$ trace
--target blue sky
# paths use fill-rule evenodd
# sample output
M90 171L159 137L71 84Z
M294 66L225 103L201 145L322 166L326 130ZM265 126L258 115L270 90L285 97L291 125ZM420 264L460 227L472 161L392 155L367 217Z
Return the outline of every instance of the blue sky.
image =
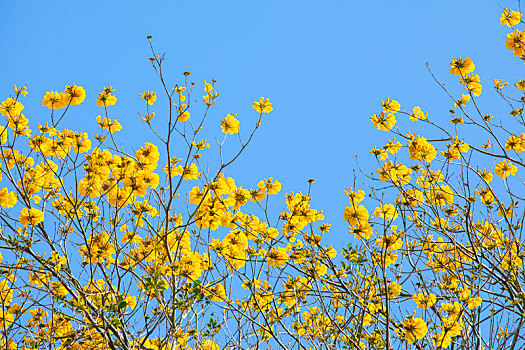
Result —
M237 113L243 131L256 120L256 114L251 108L252 102L262 96L269 97L274 107L251 146L231 172L240 186L251 187L263 178L272 176L282 182L284 191L306 190L309 177L317 179L313 192L314 206L325 211L327 221L333 223L332 238L348 237L342 214L346 199L343 190L352 184L357 154L361 167L373 172L375 161L367 154L374 145L382 145L388 137L372 128L369 117L380 110L379 101L388 96L397 99L407 111L416 105L447 120L451 103L429 75L425 66L427 60L435 74L459 93L458 81L447 73L452 57L471 56L484 85L482 105L490 107L498 101L491 87L494 78L512 79L523 67L503 45L507 29L499 26L499 15L505 7L517 6L515 1L379 1L131 1L32 1L0 3L0 41L2 56L0 93L3 99L12 93L12 84L29 85L25 112L34 126L49 119L49 115L40 103L45 91L62 90L66 84L74 83L84 86L87 92L86 102L72 111L62 126L77 130L95 130L96 116L102 112L94 104L102 85L112 85L119 100L112 113L124 126L122 142L136 148L145 142L154 140L152 134L145 132L136 112L144 110L137 94L145 89L160 91L160 86L147 58L151 56L146 36L151 34L157 51L166 53L166 76L172 84L183 82L183 71L192 71L192 80L201 85L203 79L216 79L220 98L213 110L210 127L219 133L218 121L230 113Z

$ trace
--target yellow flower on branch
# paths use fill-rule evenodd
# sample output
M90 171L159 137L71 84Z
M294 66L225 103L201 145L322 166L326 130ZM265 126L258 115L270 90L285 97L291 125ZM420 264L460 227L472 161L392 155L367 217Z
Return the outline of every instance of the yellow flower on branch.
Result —
M412 296L412 298L416 304L416 307L419 308L423 309L427 309L431 307L436 303L437 299L435 295L430 293L431 294L424 293L420 293Z
M269 113L273 111L273 108L271 103L270 103L268 98L260 97L259 101L257 101L253 102L253 107L257 112L262 113Z
M452 74L458 76L464 76L474 71L475 67L475 66L472 61L469 57L466 57L464 61L461 56L457 58L454 58L450 64L451 65L450 72Z
M111 86L107 87L109 88L103 87L103 92L100 92L96 102L97 107L109 107L107 106L115 105L117 100L116 96L112 95L111 93L115 91Z
M403 321L396 330L397 334L403 339L407 341L412 344L416 341L424 338L428 331L426 322L420 318L414 318L412 315Z
M15 99L11 98L8 98L0 104L0 113L5 116L17 116L21 113L24 108L24 106L19 102Z
M44 220L44 213L41 211L37 209L33 208L23 208L20 212L19 218L19 222L23 225L26 226L28 225L35 226L40 223Z
M122 128L121 124L116 120L117 119L111 120L112 119L105 117L101 117L101 115L97 116L97 122L100 127L111 133L118 131L120 131Z
M396 122L395 116L389 112L386 116L384 112L381 112L379 115L375 114L374 115L370 117L370 119L373 123L374 127L375 127L379 130L385 131L389 131L390 130L395 126Z
M501 179L507 178L511 175L515 175L518 169L515 165L507 160L506 160L497 164L494 170L494 171Z
M232 135L239 132L239 121L234 117L238 114L228 114L226 118L222 120L221 121L221 129L223 133Z
M428 112L423 112L420 107L416 106L415 106L411 115L410 114L410 119L411 121L422 120L428 120Z
M525 54L525 31L520 31L515 29L514 31L508 34L507 35L506 44L506 48L510 50L513 50L513 55L516 56L520 57Z
M520 23L521 19L521 13L507 8L505 8L503 13L501 14L500 19L500 24L503 26L507 25L505 26L511 27Z
M394 205L390 204L382 204L382 203L377 207L375 208L374 212L374 216L385 219L386 220L395 220L398 216L398 212Z
M152 91L147 90L142 93L139 94L141 98L142 99L146 101L149 105L153 105L157 98L156 93Z
M277 248L277 250L275 247L266 253L266 261L269 266L278 267L282 267L288 261L289 257L289 256L286 252L286 250L282 247Z
M423 161L429 163L435 158L437 152L435 148L423 137L418 136L413 139L410 143L408 147L410 155L410 159L414 160Z
M400 109L400 105L398 101L389 99L389 97L388 97L383 101L381 101L381 106L383 107L383 111L386 113L397 113Z
M68 105L68 101L66 96L64 92L59 92L56 91L52 92L46 92L46 93L43 100L42 99L42 104L44 107L48 107L49 109L58 110L64 108Z
M83 87L73 84L69 86L66 86L64 93L66 96L66 101L71 105L77 105L83 102L86 96L86 93Z
M462 94L462 95L461 99L453 103L456 108L459 108L461 106L465 106L467 102L469 102L471 98L470 95Z

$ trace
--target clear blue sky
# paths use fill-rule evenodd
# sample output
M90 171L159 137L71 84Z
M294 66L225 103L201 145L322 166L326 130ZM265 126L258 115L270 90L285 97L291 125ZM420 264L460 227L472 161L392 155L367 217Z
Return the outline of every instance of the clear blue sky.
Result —
M253 186L262 178L272 176L282 182L284 191L306 190L308 178L317 178L313 193L315 207L325 209L327 221L333 223L332 238L347 237L347 229L341 215L347 199L342 190L352 184L355 155L360 155L360 165L370 171L375 167L368 153L372 146L383 144L387 137L372 128L369 117L380 110L379 102L387 96L397 99L407 111L417 104L432 114L448 118L449 101L427 72L425 62L429 62L434 72L458 91L457 80L448 74L449 61L456 56L471 56L484 85L484 103L488 106L496 100L492 80L498 77L510 79L524 67L503 45L507 29L499 26L499 15L505 7L516 7L517 1L302 1L4 1L0 3L1 92L2 100L11 93L13 84L27 84L29 92L24 113L30 118L33 127L47 120L48 114L39 104L46 91L63 89L66 84L74 83L86 87L87 101L73 111L62 126L77 130L94 130L96 115L102 112L94 104L102 85L113 85L119 103L111 110L125 128L123 133L132 136L130 146L137 147L154 137L144 131L135 111L144 109L137 94L147 89L159 91L160 87L148 60L150 54L146 35L152 35L157 50L166 53L167 77L172 84L183 81L182 71L192 71L193 81L202 84L202 80L215 78L221 96L212 115L215 124L228 113L237 113L242 125L253 124L256 116L251 103L261 95L271 98L274 108L251 146L232 171L239 185Z

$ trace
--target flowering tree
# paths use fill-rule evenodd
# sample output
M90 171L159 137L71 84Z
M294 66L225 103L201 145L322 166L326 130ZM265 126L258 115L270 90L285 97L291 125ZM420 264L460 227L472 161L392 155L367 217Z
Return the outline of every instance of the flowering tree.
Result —
M117 145L122 125L110 116L117 101L113 88L104 86L96 101L102 113L96 118L102 132L91 139L85 132L60 129L60 122L87 97L83 87L72 84L62 92L46 92L41 105L50 112L50 119L33 133L23 112L26 87L14 87L14 94L0 104L6 123L0 130L0 151L2 183L0 190L1 248L3 256L0 265L0 345L7 349L248 349L271 348L324 349L385 349L408 348L516 349L525 347L524 333L519 331L525 324L525 302L522 231L524 214L519 205L522 198L518 168L525 166L520 154L525 148L525 134L514 132L525 125L523 114L525 82L519 78L513 91L504 90L507 83L495 80L495 89L514 118L500 122L477 106L483 88L471 58L453 58L450 70L465 90L461 97L437 81L451 98L450 128L417 107L405 112L397 101L387 98L381 102L382 111L370 117L375 127L393 135L384 145L371 150L378 162L377 176L364 176L369 199L365 201L365 191L355 186L345 191L350 201L343 215L355 240L339 253L322 238L331 229L320 211L310 207L312 179L306 192L284 194L285 211L277 215L270 208L277 205L281 184L272 178L263 179L254 186L244 188L229 175L230 166L242 155L273 106L263 96L252 104L257 119L249 133L241 137L238 115L229 113L219 124L224 138L213 147L201 135L208 127L207 118L219 96L214 81L195 87L186 71L182 85L170 85L163 75L163 59L151 45L153 57L149 58L162 86L167 103L161 106L154 91L144 91L141 118L159 142L147 143L134 152ZM500 22L512 28L506 42L515 55L525 60L525 32L514 27L521 23L521 13L505 9ZM193 92L204 90L201 113L195 111ZM421 123L433 128L435 134L424 137L415 132ZM168 118L164 125L157 124L154 114L160 110ZM216 162L204 162L213 149L219 154ZM236 145L236 152L226 151L226 145Z
M465 93L447 89L428 68L431 75L450 98L451 106L448 128L440 118L434 118L417 106L410 112L402 111L399 102L388 98L381 102L382 112L369 118L377 129L391 133L392 137L384 145L370 150L378 162L377 177L370 177L370 194L377 204L370 219L368 209L359 203L364 199L364 191L348 191L350 204L345 211L345 217L356 238L363 239L357 254L373 264L364 263L357 273L366 270L367 288L358 295L361 306L375 321L375 331L357 335L367 340L367 346L394 348L411 344L413 348L514 349L525 347L524 335L521 330L525 322L525 304L523 264L524 250L522 231L524 213L520 206L524 182L516 171L525 165L520 155L525 149L525 134L516 132L523 127L524 80L518 79L513 92L505 90L506 83L494 80L494 89L502 99L513 120L503 117L497 120L478 105L482 87L472 59L457 57L451 61L450 73L458 79ZM521 13L506 8L500 19L502 25L513 28L507 36L506 45L519 59L525 60L524 33L515 27L521 23ZM434 132L425 138L413 131L402 131L407 124L411 130L421 123Z

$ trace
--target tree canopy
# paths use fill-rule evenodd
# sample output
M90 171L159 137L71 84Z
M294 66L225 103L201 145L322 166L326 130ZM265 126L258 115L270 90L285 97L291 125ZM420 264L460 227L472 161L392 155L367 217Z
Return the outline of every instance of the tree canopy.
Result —
M43 93L42 110L50 113L48 119L24 116L24 103L30 89L18 86L0 105L6 123L0 127L0 276L0 345L6 349L145 349L149 350L288 349L519 349L525 347L525 286L523 228L524 182L519 173L525 166L521 153L525 150L524 114L525 81L517 77L511 84L495 79L492 90L501 98L502 106L489 112L477 102L487 93L470 57L451 58L449 76L429 70L429 75L450 99L448 117L385 96L370 119L383 141L364 156L377 159L377 169L360 169L347 190L348 203L340 215L348 224L348 245L338 252L329 242L331 224L325 221L322 209L311 206L314 178L297 191L282 194L279 179L263 178L255 184L238 184L231 168L247 148L275 107L267 96L254 99L251 121L228 113L217 126L208 122L220 93L215 80L194 83L190 72L184 72L181 81L171 82L163 72L165 56L155 50L152 36L147 36L152 50L149 59L163 89L142 92L140 118L155 140L135 150L125 144L126 127L113 116L118 92L105 85L97 96L99 134L61 128L61 122L87 99L84 87L75 84ZM519 11L504 9L499 22L510 29L505 44L516 58L525 61L525 36ZM209 130L218 130L215 140L202 136ZM39 128L30 130L30 118Z

